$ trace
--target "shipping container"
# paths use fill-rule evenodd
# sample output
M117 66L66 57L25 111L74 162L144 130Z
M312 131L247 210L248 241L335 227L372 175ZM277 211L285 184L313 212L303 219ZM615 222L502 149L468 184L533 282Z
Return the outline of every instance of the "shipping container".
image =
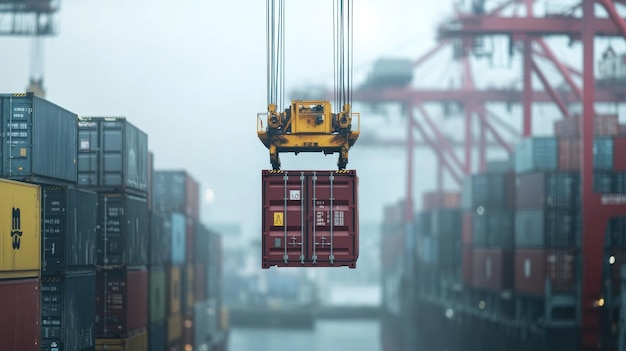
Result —
M608 291L609 287L611 291L618 294L622 291L622 276L621 271L623 266L626 265L626 250L623 248L610 248L605 250L603 260L603 269L605 284L610 283L610 287L606 286Z
M97 199L96 193L87 190L56 186L42 186L42 227L43 239L42 269L43 273L57 274L81 267L94 266L96 262L96 243Z
M160 267L172 261L172 248L171 223L168 222L172 216L156 212L151 212L150 217L150 249L149 253L150 259L150 266L155 267Z
M92 270L54 276L45 276L41 278L42 310L41 339L42 344L41 351L80 350L86 350L95 348L95 330L94 326L95 304L95 272Z
M146 198L122 193L99 194L98 213L98 219L99 229L97 235L97 265L103 265L143 266L148 264L148 247L149 219Z
M486 172L489 173L509 173L514 171L514 165L513 160L511 157L510 159L502 160L493 160L487 161L486 168Z
M149 298L150 302L149 313L149 318L150 324L158 324L164 322L167 314L166 307L167 298L166 285L166 275L163 267L150 267L149 279L150 293Z
M39 279L16 279L12 280L0 280L0 344L3 350L28 351L40 351L40 283Z
M431 210L425 210L418 213L414 215L414 226L415 232L419 235L432 235L433 229L433 224L432 222L433 218ZM403 220L394 224L396 226L403 226Z
M515 244L517 248L560 247L572 247L580 244L581 240L581 215L579 209L537 209L533 210L521 210L516 212L515 217Z
M148 351L148 332L144 329L126 338L114 339L110 339L100 338L96 340L96 351Z
M518 173L522 173L536 171L547 171L556 170L558 166L558 146L557 139L553 137L532 137L521 140L515 147L515 171Z
M571 293L575 292L576 282L576 255L574 249L540 249L515 249L515 290L518 294L545 296L547 287L554 293Z
M514 281L513 262L514 258L512 249L496 248L483 248L475 247L473 250L473 287L480 288L500 292L512 290Z
M35 277L39 276L41 267L41 228L40 187L35 185L0 179L0 212L0 232L3 238L0 242L0 279L14 278Z
M153 351L167 351L169 350L167 342L167 330L166 326L167 321L164 321L157 324L151 324L148 331L149 341L148 350Z
M207 268L207 288L206 290L208 298L215 298L221 301L222 293L222 277L223 269L222 244L221 235L213 232L210 232L210 259Z
M613 170L618 171L626 171L626 155L623 150L626 150L626 136L622 136L613 138Z
M436 209L431 212L432 220L432 235L442 235L455 233L459 233L461 230L461 210L457 208L458 209Z
M165 229L169 232L171 256L167 261L174 265L179 265L185 263L186 251L186 218L182 214L176 213L170 213L167 218L166 216Z
M0 94L0 176L16 180L50 184L72 184L77 182L77 170L76 166L77 152L77 115L30 93L24 94Z
M173 170L154 170L153 195L153 202L154 210L165 213L174 212L183 214L187 217L195 221L199 220L199 212L200 205L199 201L200 187L198 181L185 171Z
M579 206L580 202L580 174L571 172L537 172L518 175L516 178L517 193L516 200L517 209L549 208L560 207L572 207Z
M462 264L461 260L462 252L462 244L460 238L460 232L455 232L457 233L443 235L439 237L439 267L445 269L458 268Z
M309 267L318 267L347 266L355 269L358 256L358 179L355 171L262 171L262 189L263 207L262 226L263 230L262 243L262 268L274 266Z
M182 269L182 281L181 306L183 315L193 312L194 300L194 266L189 264L185 264Z
M554 122L554 133L557 137L576 138L580 138L581 136L580 130L581 116L582 115L578 114L567 118L560 119ZM618 116L614 114L612 115L601 115L593 117L593 136L612 136L617 135L619 131Z
M211 233L205 225L200 222L195 222L195 241L193 246L194 254L194 261L198 263L208 263L210 260L210 249L211 251L210 238Z
M148 270L98 269L96 275L96 310L95 325L97 338L124 338L141 329L148 326L148 306L149 302L148 295Z
M168 316L168 322L167 339L169 344L171 345L182 338L182 334L183 320L181 314L176 314Z
M599 170L611 170L613 167L613 139L609 137L595 137L593 141L593 161L594 169Z
M176 315L181 313L182 279L181 268L178 266L173 266L168 269L167 285L168 283L168 300L167 304L169 313L169 315Z
M428 192L423 195L423 202L422 207L424 210L435 209L442 209L447 208L451 209L458 208L460 205L461 194L457 192Z
M194 286L193 290L194 292L194 300L199 301L205 300L207 297L206 288L207 290L207 267L205 263L196 263L192 266L194 266L193 282Z
M613 172L613 189L614 193L622 194L626 194L626 173L624 172Z
M495 174L482 174L472 175L464 178L462 190L462 206L464 209L475 210L480 207L487 208L499 208L507 206L507 196L509 193L509 187L511 187L511 178L507 176L507 173L497 173Z
M513 210L493 208L489 210L478 211L472 215L473 224L472 228L473 244L478 246L501 247L512 247L514 240L514 221Z
M614 248L626 248L626 215L621 217L617 217L611 218L607 225L605 242L607 247Z
M81 117L78 123L78 186L82 186L99 191L114 192L135 192L143 195L147 192L148 180L148 135L122 117Z
M473 226L473 212L463 212L462 217L462 243L465 245L471 245L474 243Z
M605 171L601 172L596 170L593 175L593 188L594 192L599 193L613 193L616 187L616 184L614 184L615 178L613 172L609 172Z

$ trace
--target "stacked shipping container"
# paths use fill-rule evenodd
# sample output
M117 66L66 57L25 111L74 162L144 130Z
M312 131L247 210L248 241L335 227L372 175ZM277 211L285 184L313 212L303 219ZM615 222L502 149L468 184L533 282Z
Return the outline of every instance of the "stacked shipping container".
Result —
M131 124L124 117L81 117L78 123L78 173L77 182L79 187L97 191L96 277L95 281L96 291L95 332L97 340L96 349L106 349L114 345L121 345L127 348L129 344L147 346L147 310L148 272L146 268L148 256L148 229L149 223L147 197L148 152L147 135Z

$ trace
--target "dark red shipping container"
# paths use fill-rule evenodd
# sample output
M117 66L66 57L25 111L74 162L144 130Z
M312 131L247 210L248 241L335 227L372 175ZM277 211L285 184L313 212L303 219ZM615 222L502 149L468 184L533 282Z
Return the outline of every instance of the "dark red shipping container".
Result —
M558 166L559 170L568 171L572 171L579 170L581 166L581 140L578 138L560 138L559 141L559 148L558 152L559 164Z
M471 245L473 242L473 213L471 212L464 212L462 218L462 243L465 245Z
M206 290L207 286L206 275L207 277L206 268L206 263L197 263L193 266L195 267L194 278L194 301L204 301L207 297Z
M626 136L626 124L620 124L618 127L618 134L621 136Z
M341 171L272 171L263 170L262 175L262 189L263 207L262 226L263 230L262 247L262 268L268 268L272 266L293 267L334 267L345 266L356 268L359 247L358 232L358 178L355 170Z
M17 279L15 280L6 280L0 281L0 345L1 350L39 351L40 347L40 284L38 279Z
M613 136L619 133L618 115L614 114L597 116L593 119L593 134L597 136ZM557 137L581 137L580 128L580 115L575 115L569 118L564 118L556 121L554 125L554 132Z
M473 286L479 288L497 291L513 290L513 250L501 248L474 248L473 255Z
M464 246L462 254L462 280L463 284L469 286L473 285L473 248L470 246Z
M556 293L569 293L574 292L576 279L575 264L575 255L573 249L546 250L544 249L515 249L515 289L516 293L544 296L546 288L546 281L550 281L551 290Z
M428 192L423 195L423 204L422 206L424 210L446 208L451 209L460 207L461 198L461 194L457 192Z
M143 269L139 270L108 269L98 269L96 276L96 309L95 326L97 338L124 338L140 328L148 328L148 270Z
M614 159L613 160L613 169L617 171L626 171L626 136L622 137L615 137L613 141L614 148L613 155Z

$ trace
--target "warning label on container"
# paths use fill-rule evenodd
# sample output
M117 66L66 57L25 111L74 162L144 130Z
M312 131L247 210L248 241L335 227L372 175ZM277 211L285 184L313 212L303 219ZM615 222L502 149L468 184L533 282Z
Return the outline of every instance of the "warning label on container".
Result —
M281 212L275 212L274 215L274 226L281 226L285 225L282 223L284 222L283 213Z

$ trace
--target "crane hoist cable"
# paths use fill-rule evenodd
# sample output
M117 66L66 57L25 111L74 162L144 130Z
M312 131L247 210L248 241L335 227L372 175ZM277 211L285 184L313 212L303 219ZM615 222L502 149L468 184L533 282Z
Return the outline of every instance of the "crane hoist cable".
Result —
M267 114L267 125L263 128L263 120L257 115L257 133L262 142L270 150L270 162L274 170L280 170L279 152L322 152L326 154L339 153L338 167L341 171L346 167L348 160L348 151L360 134L360 114L351 111L352 100L354 4L352 0L333 0L333 89L334 99L333 104L326 100L293 100L286 108L285 93L285 19L286 15L285 6L286 0L266 0ZM358 124L354 129L352 122L356 116Z

